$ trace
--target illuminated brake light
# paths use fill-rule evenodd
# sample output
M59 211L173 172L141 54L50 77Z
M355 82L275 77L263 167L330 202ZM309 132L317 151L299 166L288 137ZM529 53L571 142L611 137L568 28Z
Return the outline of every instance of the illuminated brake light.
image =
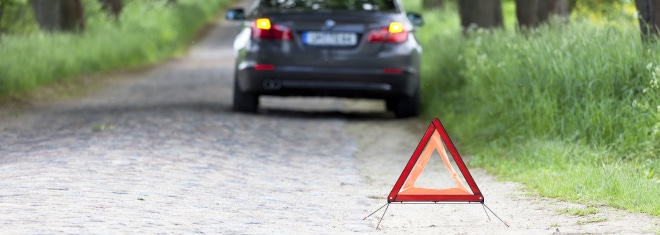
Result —
M293 37L292 31L288 27L280 25L275 24L271 24L271 21L267 18L259 18L252 24L252 37L255 38L264 39L287 40L291 40Z
M255 70L274 70L275 66L271 64L256 64L254 67Z
M405 42L408 38L409 31L405 29L402 23L398 22L391 22L388 27L372 30L367 34L367 42L374 43L382 42L389 43L400 43Z
M255 24L258 29L269 30L271 29L271 24L269 19L267 18L258 18L255 22Z

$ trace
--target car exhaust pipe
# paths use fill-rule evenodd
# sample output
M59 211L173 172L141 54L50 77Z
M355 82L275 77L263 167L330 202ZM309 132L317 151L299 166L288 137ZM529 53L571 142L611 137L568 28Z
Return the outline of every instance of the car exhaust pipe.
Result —
M266 90L280 90L282 87L282 83L280 80L272 79L267 79L263 81L263 88Z

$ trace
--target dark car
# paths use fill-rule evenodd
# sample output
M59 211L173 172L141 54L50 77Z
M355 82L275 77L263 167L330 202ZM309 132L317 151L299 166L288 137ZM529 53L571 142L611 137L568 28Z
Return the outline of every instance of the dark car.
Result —
M249 9L231 9L226 12L226 19L242 22L242 27L234 42L236 54L233 110L244 112L257 112L260 96L323 96L378 99L385 99L387 109L394 112L397 117L415 116L419 113L420 59L422 50L413 33L424 21L419 14L405 12L399 0L256 0Z

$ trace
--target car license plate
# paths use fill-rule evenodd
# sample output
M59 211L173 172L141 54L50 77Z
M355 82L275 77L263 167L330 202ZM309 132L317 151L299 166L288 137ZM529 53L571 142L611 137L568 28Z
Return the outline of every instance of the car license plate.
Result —
M357 36L355 33L335 32L305 32L302 36L304 44L308 45L317 46L353 46L357 44Z

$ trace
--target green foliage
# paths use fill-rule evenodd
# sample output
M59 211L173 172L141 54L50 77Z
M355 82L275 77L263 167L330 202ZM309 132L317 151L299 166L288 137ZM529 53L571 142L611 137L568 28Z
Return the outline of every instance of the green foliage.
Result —
M593 217L595 218L590 218L586 220L578 221L577 224L579 225L583 225L591 223L598 223L607 221L609 219L606 217Z
M33 32L38 30L38 26L34 20L32 10L27 0L0 0L0 34L11 34L28 33Z
M26 34L7 34L0 36L0 75L0 94L27 91L37 86L50 83L82 74L103 71L115 68L135 66L156 62L174 55L183 47L190 44L191 37L201 26L217 13L217 10L229 1L225 0L180 0L175 4L167 4L167 1L126 1L118 22L100 10L100 6L96 0L84 0L87 23L87 31L80 33L47 33L38 31Z
M519 34L514 31L474 31L468 38L461 35L456 11L450 7L445 11L424 13L427 24L417 35L424 48L422 71L422 93L424 109L428 115L441 118L451 134L470 155L474 155L470 164L482 167L504 178L519 181L539 194L580 202L602 202L619 208L660 215L660 178L657 173L660 169L660 97L660 48L656 45L645 46L641 43L638 27L631 21L603 24L597 24L590 20L578 18L569 23L543 27L525 34Z
M559 210L558 211L559 213L571 215L576 216L585 216L589 215L596 214L598 213L598 209L594 207L587 207L585 208L567 208Z
M569 4L571 7L574 17L587 17L593 20L616 20L629 19L634 19L633 15L636 11L634 1L630 0L569 0Z

